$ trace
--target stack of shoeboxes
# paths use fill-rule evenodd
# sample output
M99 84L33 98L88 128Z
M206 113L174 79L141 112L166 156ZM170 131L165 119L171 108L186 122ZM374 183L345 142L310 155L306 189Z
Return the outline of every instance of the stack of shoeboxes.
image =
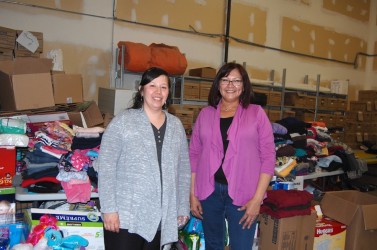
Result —
M35 43L35 49L34 47L32 52L29 47L28 49L24 46L20 44L23 44L19 42L15 43L14 52L15 57L30 57L39 58L41 55L43 51L43 33L41 32L37 32L33 31L26 33L22 33L25 32L21 30L17 30L17 39L21 39L24 35L26 39L30 39L29 35L33 36L33 43Z
M22 30L15 30L10 28L4 27L0 27L0 61L7 60L11 60L16 57L30 57L39 58L43 50L43 33L41 32L27 31L26 30L24 34ZM20 44L26 44L31 42L32 41L31 46L27 48ZM32 51L29 49L32 48Z
M3 27L0 27L0 61L7 60L12 60L13 58L13 52L15 44L16 38L16 30L11 29Z
M377 90L359 90L358 93L358 101L350 101L349 111L346 112L346 119L344 129L347 136L344 137L344 142L352 148L358 148L363 141L369 141L375 144L377 143Z
M183 87L183 97L184 101L198 102L198 104L174 104L170 105L168 111L178 117L181 121L186 131L188 137L191 133L193 125L201 109L205 106L204 104L208 99L209 92L212 84L208 79L213 79L216 74L216 70L207 66L202 68L195 68L189 70L189 78L183 77L184 84ZM180 91L176 91L174 98L180 98L181 94ZM202 78L207 80L201 82ZM201 101L204 105L199 105Z

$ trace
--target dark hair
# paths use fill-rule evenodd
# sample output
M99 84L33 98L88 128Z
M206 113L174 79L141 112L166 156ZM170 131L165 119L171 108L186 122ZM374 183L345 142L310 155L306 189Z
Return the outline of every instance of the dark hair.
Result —
M166 76L168 80L169 93L167 98L166 103L162 108L167 109L169 102L170 104L171 95L170 91L171 87L170 77L166 71L160 68L156 67L152 67L145 71L142 75L139 86L138 91L134 94L133 101L133 105L129 108L134 109L140 109L143 105L143 98L141 94L145 85L149 84L152 81L160 76Z
M250 80L247 72L243 66L237 63L226 63L219 69L216 75L210 90L208 98L208 102L209 106L216 108L222 97L219 88L221 78L228 76L232 70L237 69L241 75L243 83L243 90L239 98L241 104L245 109L250 103L253 95Z

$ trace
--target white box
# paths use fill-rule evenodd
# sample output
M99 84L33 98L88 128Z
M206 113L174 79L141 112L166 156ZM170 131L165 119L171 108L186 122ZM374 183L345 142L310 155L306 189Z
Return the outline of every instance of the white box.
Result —
M25 219L28 225L31 232L34 227L40 223L40 219L43 215L47 214L56 218L58 222L57 223L58 229L63 232L63 237L67 237L73 235L79 235L88 240L89 244L85 249L88 250L104 250L103 222L101 216L100 212L67 211L63 211L51 209L44 209L32 208L25 211Z
M330 84L330 87L331 93L342 94L344 95L348 95L349 80L332 80Z
M126 108L129 108L132 104L134 94L138 91L133 90L123 89L105 88L101 87L99 88L98 97L98 106L102 113L111 113L112 115L116 115L121 111Z

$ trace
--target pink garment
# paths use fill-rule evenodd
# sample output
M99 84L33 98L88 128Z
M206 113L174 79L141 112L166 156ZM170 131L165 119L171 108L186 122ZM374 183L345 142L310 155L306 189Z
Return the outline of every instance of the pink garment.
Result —
M74 168L78 171L81 171L83 168L88 167L89 167L90 163L90 159L88 155L87 157L87 152L91 149L86 149L82 150L78 149L75 149L73 152L71 159L71 163Z
M91 187L90 180L88 177L87 181L77 180L73 179L69 182L63 182L62 180L61 184L66 194L68 204L69 203L79 203L77 202L84 203L90 201L91 193Z
M222 166L225 175L228 181L228 191L234 205L242 206L254 196L257 187L260 174L263 173L273 176L276 159L276 154L273 133L271 124L264 110L258 105L251 104L246 109L239 105L233 119L233 121L228 131L229 146ZM196 173L195 182L195 193L199 200L205 200L214 190L215 183L214 176L221 164L224 155L222 138L220 130L220 103L216 109L209 106L202 109L197 118L190 141L190 154L191 172Z

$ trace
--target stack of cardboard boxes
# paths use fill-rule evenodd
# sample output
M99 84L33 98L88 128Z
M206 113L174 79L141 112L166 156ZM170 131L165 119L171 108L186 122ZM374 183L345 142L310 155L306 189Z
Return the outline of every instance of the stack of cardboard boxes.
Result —
M344 132L348 135L344 137L344 142L348 145L353 148L357 148L361 145L363 141L369 141L375 144L377 143L377 90L360 90L358 93L358 101L350 101L350 106L349 111L346 112L346 119L344 128Z
M16 30L11 29L3 27L0 27L0 61L7 60L11 60L13 57L13 52L15 44L16 38Z
M6 61L0 61L0 116L9 115L13 113L22 114L35 113L37 109L39 113L56 113L58 109L63 110L56 105L77 104L83 103L83 89L82 78L80 74L66 74L63 72L55 72L51 73L52 63L52 59L25 57ZM90 127L104 123L102 116L95 102L91 102L91 105L75 105L79 109L74 110L70 109L69 112L72 113L72 117L77 113L81 116L80 112L85 114L82 118L73 120L78 122L74 125L82 126L85 124ZM86 121L81 119L87 119Z
M310 215L289 217L277 219L265 214L260 215L259 236L259 250L272 250L285 249L293 250L312 249L316 250L335 249L359 250L361 249L370 250L374 249L377 244L377 197L372 195L354 190L345 190L343 191L334 191L326 192L319 204L320 213L314 212Z
M39 58L43 50L43 32L38 32L32 31L25 35L25 39L29 39L35 43L35 51L31 51L27 48L17 41L18 38L24 35L22 30L16 30L4 27L0 27L0 60L10 60L16 57L30 57ZM34 37L31 38L27 37L30 35Z

